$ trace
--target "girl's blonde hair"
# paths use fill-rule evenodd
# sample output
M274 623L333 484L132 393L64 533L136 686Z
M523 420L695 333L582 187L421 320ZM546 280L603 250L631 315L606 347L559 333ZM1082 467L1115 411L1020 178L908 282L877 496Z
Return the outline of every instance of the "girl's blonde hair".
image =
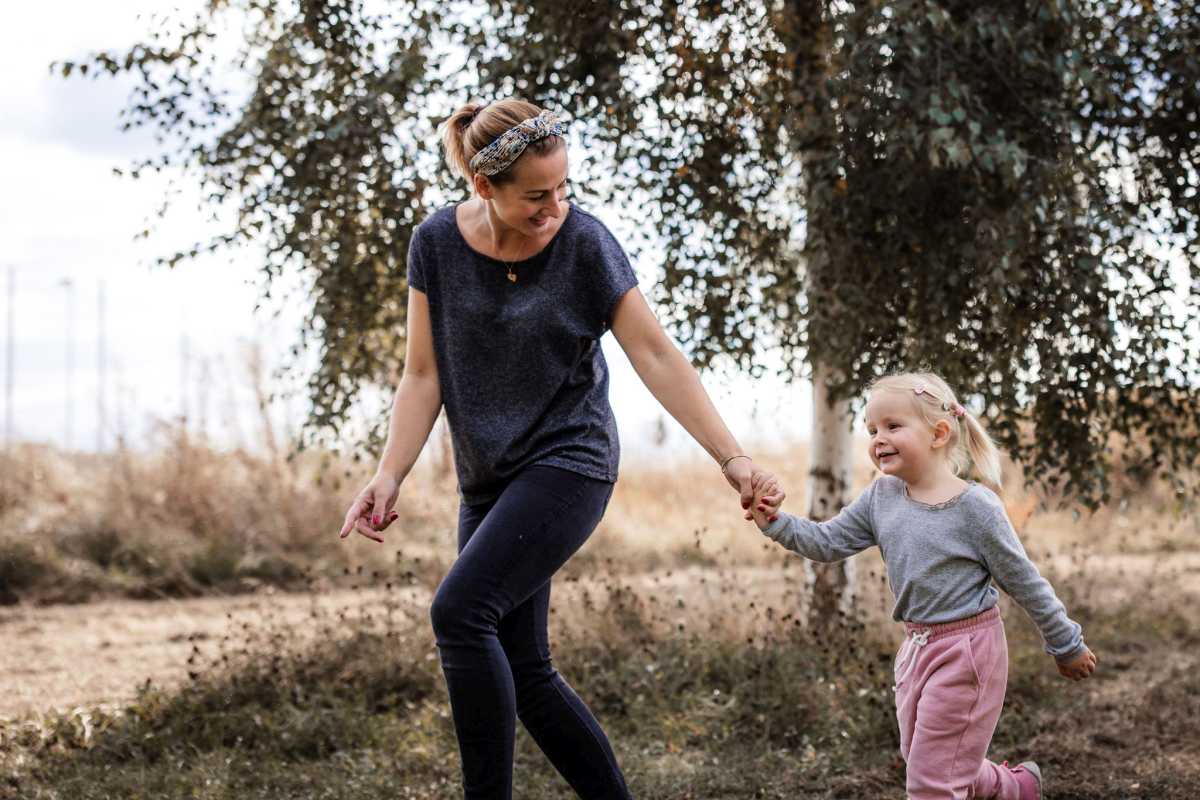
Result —
M523 121L538 116L543 110L536 105L520 99L506 99L489 103L468 103L458 108L441 126L440 132L446 160L451 169L470 182L474 173L470 166L471 159L481 150ZM552 152L565 143L561 136L550 136L529 143L525 151L541 155ZM512 166L501 172L487 177L492 184L499 185L511 180Z
M931 428L944 419L949 425L951 434L948 450L950 465L956 475L963 475L973 465L983 482L998 493L1003 488L999 452L992 439L975 416L961 406L948 384L939 376L926 372L913 372L885 376L874 381L868 389L868 394L885 391L901 393L909 398L914 408Z

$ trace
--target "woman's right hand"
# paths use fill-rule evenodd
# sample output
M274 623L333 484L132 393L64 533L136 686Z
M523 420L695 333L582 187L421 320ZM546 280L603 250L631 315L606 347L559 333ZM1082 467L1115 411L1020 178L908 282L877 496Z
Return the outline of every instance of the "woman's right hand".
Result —
M340 532L340 538L344 539L353 531L381 544L384 540L381 532L399 516L393 509L397 499L399 490L399 481L393 476L378 472L358 495L347 512L343 527Z

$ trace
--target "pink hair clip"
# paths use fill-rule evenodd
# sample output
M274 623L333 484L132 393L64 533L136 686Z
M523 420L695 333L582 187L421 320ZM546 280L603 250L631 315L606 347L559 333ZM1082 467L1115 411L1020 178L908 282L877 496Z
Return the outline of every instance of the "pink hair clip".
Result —
M957 403L952 405L944 400L940 402L942 410L950 412L955 418L961 418L967 413L965 407ZM937 400L936 396L929 392L925 384L921 383L913 388L914 394L919 396L925 394Z

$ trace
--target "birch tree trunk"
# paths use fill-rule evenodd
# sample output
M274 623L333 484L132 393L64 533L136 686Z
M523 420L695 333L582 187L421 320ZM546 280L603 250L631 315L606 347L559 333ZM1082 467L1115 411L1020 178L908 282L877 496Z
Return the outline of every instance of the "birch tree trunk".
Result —
M820 522L836 515L850 500L853 453L852 411L849 400L833 399L825 385L831 373L828 367L816 362L813 367L813 430L811 444L807 517ZM829 628L837 619L839 612L848 613L853 605L852 583L853 579L852 566L848 560L832 564L809 562L812 576L812 597L809 620L810 629Z
M830 211L839 177L836 118L828 88L834 32L823 0L789 0L786 21L779 31L793 64L788 138L801 165L805 213L804 248L805 277L803 287L809 309L809 358L813 371L814 416L810 467L808 517L820 521L836 515L848 500L852 462L852 419L849 400L833 400L827 386L828 379L838 376L822 358L822 345L841 313L834 290L838 282ZM812 600L809 617L810 628L819 629L836 623L839 605L850 605L848 564L844 563L829 565L812 564Z
M849 399L836 399L828 392L828 379L840 377L822 356L823 344L846 310L839 301L836 235L830 216L840 178L837 116L829 96L829 79L832 74L833 31L826 2L819 0L788 0L786 22L779 30L792 62L791 111L788 138L802 170L804 201L804 291L809 308L809 361L812 367L812 449L810 457L808 517L817 521L833 517L847 504L853 460L852 416ZM812 602L809 611L809 627L820 628L835 624L840 609L847 613L852 604L850 565L844 564L811 564Z
M434 472L439 479L444 480L448 479L454 472L453 446L449 424L443 408L435 422L434 435L436 442L433 455Z

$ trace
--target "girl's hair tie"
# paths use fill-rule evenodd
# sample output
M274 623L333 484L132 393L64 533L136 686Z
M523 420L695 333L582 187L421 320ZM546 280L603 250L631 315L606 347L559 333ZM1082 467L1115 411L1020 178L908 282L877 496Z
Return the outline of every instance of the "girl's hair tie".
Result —
M952 404L944 400L940 404L942 410L950 413L956 418L962 418L967 413L965 407L957 403ZM919 395L927 395L936 400L936 396L929 392L925 384L921 383L916 385L913 389L914 394Z

